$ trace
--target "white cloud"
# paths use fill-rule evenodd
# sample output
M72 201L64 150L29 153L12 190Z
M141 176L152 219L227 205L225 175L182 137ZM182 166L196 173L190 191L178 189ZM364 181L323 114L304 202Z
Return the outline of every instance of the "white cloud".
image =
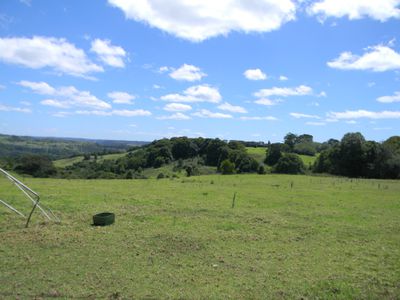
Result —
M311 87L304 85L300 85L300 86L292 88L285 87L281 88L279 87L275 87L268 89L262 89L255 93L254 92L254 96L261 98L273 96L279 96L283 97L294 96L300 96L309 95L313 93L313 91Z
M219 109L235 113L247 113L247 110L244 108L240 106L236 106L229 104L231 103L226 102L218 106Z
M31 89L36 93L44 95L52 95L56 94L56 90L48 84L45 82L36 82L24 81L24 80L17 83L20 85Z
M267 79L267 75L259 69L248 69L243 73L246 78L250 80L263 80Z
M201 110L191 115L203 118L220 118L225 119L232 118L232 116L228 114L219 113L215 113L205 109L201 109Z
M80 110L75 112L76 114L85 115L110 116L121 116L125 117L146 116L151 116L152 114L151 112L146 110L140 109L137 110L114 110L110 111L96 110Z
M320 98L323 97L327 97L327 93L324 91L322 91L316 96Z
M72 44L63 39L59 39L51 37L45 37L35 36L32 38L0 38L0 60L8 63L20 65L33 69L50 68L58 72L81 77L88 77L87 74L95 72L104 72L103 68L90 61L83 50L77 48Z
M133 104L132 100L136 99L135 98L135 96L125 92L121 92L115 91L107 94L108 97L112 99L113 103L120 104Z
M396 92L395 91L394 95L390 96L384 96L377 98L377 101L383 103L387 103L400 102L400 91Z
M312 115L300 113L290 113L291 116L295 118L307 118L320 119L320 117L316 115Z
M260 98L262 99L259 99L253 102L260 105L271 106L275 105L279 102L281 102L281 100L273 100L265 98Z
M348 120L350 121L345 121L345 123L350 124L357 124L357 121L353 120Z
M322 21L329 17L334 17L339 18L347 16L351 20L367 17L383 22L391 18L400 18L399 0L350 0L323 0L313 3L308 9L308 13L312 15L317 15Z
M13 107L1 104L0 105L0 111L11 112L16 112L27 113L31 113L31 109L27 108Z
M0 90L3 90L7 87L1 84L0 85Z
M400 69L400 54L395 51L388 46L380 45L368 47L363 55L359 56L354 54L350 52L345 52L341 53L339 57L327 63L329 67L338 69L347 70L371 70L377 72L384 72L384 71Z
M191 119L190 117L182 113L178 112L169 116L163 116L157 118L160 120L187 120Z
M189 105L180 103L170 103L164 106L164 110L174 112L179 112L191 110L193 108Z
M62 111L58 111L60 112L53 113L52 116L56 117L63 118L71 114L70 112Z
M169 71L173 71L172 70L170 67L166 66L161 66L158 70L159 73L164 73Z
M376 112L364 110L356 110L356 111L334 112L332 112L328 113L328 118L335 119L357 119L361 118L376 119L399 119L400 117L400 111L386 111Z
M175 36L195 42L200 42L209 38L227 34L232 31L238 31L247 33L254 32L267 32L278 29L285 23L295 19L296 6L293 0L264 0L252 1L230 0L219 1L205 0L190 1L184 0L167 1L151 0L107 0L110 4L122 10L127 18L142 22L167 32Z
M141 109L136 109L138 110L115 110L111 111L112 115L122 116L126 117L143 116L149 116L153 114L149 111Z
M17 84L29 88L34 92L43 95L51 96L55 97L59 97L63 100L56 99L52 99L53 103L52 107L53 106L57 105L55 101L59 102L58 103L58 107L63 107L70 107L74 106L81 107L89 107L95 109L108 109L112 106L108 103L99 99L87 91L79 91L73 86L55 88L44 82L39 82L21 81ZM48 106L50 102L45 102Z
M253 120L257 121L261 120L274 121L279 120L275 117L271 116L259 117L261 116L245 117L244 116L239 118L242 120Z
M191 82L200 80L208 74L203 73L200 68L193 65L184 64L179 68L175 70L172 71L169 75L172 79L183 81L187 81Z
M102 62L113 67L124 68L125 66L124 59L126 55L126 51L122 47L118 46L111 45L111 41L107 40L95 39L91 44L91 51L96 53Z
M202 102L219 103L222 98L217 88L212 87L208 85L198 85L187 88L182 94L168 94L161 97L160 99L165 101L176 102Z
M288 77L281 75L280 77L279 75L279 80L282 81L287 81L288 79Z
M51 99L45 99L47 100L43 100L40 102L42 105L55 107L62 108L68 108L71 106L66 102L61 101L57 100Z
M306 122L306 125L315 126L324 126L327 124L323 122Z

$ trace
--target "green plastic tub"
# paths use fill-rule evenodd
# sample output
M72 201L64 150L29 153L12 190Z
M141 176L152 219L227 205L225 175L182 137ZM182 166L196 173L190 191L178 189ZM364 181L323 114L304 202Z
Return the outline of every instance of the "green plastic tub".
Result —
M113 224L115 221L115 215L114 213L106 212L102 212L104 213L100 213L93 216L93 225L96 226L105 226Z

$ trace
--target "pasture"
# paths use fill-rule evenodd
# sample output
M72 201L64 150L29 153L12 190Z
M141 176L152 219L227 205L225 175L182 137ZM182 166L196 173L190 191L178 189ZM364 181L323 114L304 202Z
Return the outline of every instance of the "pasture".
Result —
M25 179L26 183L41 194L43 203L52 208L62 219L61 224L46 223L37 211L29 228L25 230L23 220L0 205L0 299L62 298L69 299L130 299L135 298L158 299L348 299L397 299L400 294L400 181L362 180L328 177L276 175L209 175L189 178L133 180L95 180ZM91 227L92 214L109 210L116 214L116 224L105 227ZM16 204L19 193L0 180L0 198ZM232 201L236 191L236 201Z

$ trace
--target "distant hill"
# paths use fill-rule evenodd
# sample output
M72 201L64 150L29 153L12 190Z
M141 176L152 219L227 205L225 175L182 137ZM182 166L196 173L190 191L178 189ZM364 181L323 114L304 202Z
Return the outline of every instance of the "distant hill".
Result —
M148 142L141 141L102 140L95 139L71 138L41 137L19 136L0 134L0 158L12 157L16 157L27 154L33 154L46 155L53 159L60 159L90 153L111 153L124 152L132 147L146 145Z

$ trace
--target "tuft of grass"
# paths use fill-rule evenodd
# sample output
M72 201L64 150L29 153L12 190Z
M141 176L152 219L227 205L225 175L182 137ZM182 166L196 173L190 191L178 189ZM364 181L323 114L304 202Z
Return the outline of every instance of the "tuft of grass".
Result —
M221 299L226 298L255 299L396 299L400 294L400 218L400 181L280 175L269 175L242 175L222 176L214 175L186 178L179 180L73 180L25 178L26 183L41 194L43 203L51 207L62 219L62 224L47 223L36 211L31 227L25 230L23 220L0 205L0 298L20 299L49 298L123 298L148 298ZM107 227L92 227L92 215L109 210L117 215L115 224ZM0 198L19 203L18 192L0 181ZM241 197L232 210L232 196L236 191Z

